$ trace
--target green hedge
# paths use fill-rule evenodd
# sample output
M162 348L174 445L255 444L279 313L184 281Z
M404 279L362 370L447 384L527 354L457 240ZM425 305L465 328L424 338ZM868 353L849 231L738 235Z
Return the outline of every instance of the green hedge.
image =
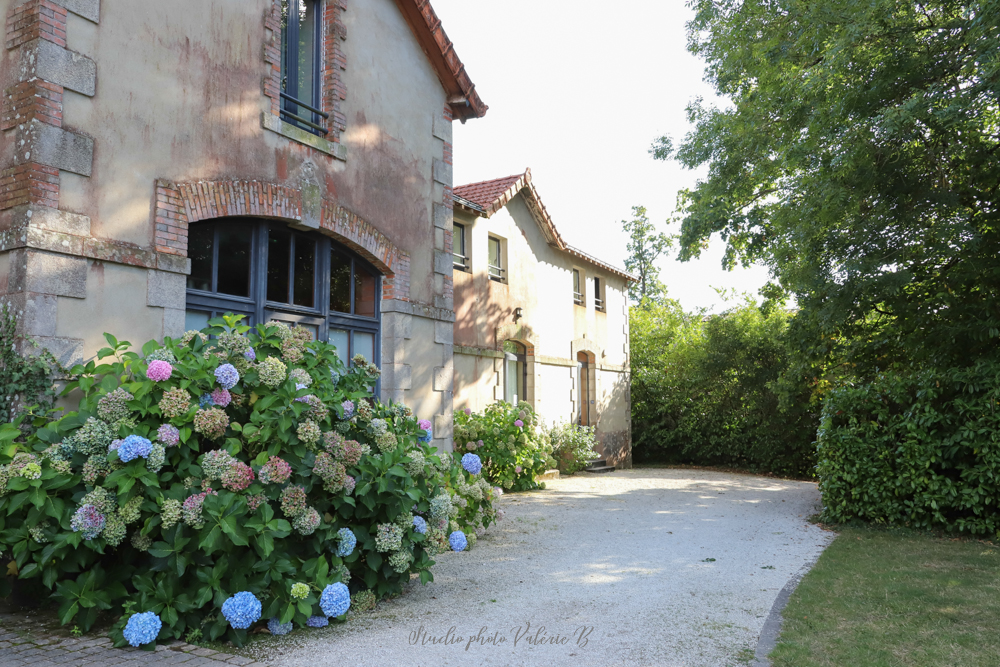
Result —
M1000 522L1000 363L985 363L969 368L940 370L928 369L905 375L886 374L872 383L833 389L825 400L819 433L818 470L825 508L824 519L833 522L859 521L962 532L976 535L997 534Z
M707 317L699 313L686 313L676 304L631 308L633 456L636 462L658 462L730 467L795 475L812 475L815 462L815 435L819 413L810 406L810 387L804 380L789 377L790 362L785 336L791 315L782 311L763 312L749 300L721 314Z
M225 599L248 590L263 604L261 624L273 618L303 626L311 616L324 616L318 603L323 588L340 582L368 600L398 593L413 574L429 582L434 555L449 549L449 535L462 530L469 544L494 520L493 489L482 477L466 473L453 456L436 452L406 405L385 405L370 397L380 371L360 356L346 369L331 344L309 341L305 331L271 323L251 329L230 315L178 340L149 341L139 354L111 336L98 361L75 367L66 394L78 399L78 408L56 419L39 417L22 434L18 423L0 426L0 553L13 558L19 578L56 599L62 623L89 628L103 611L118 619L111 636L123 644L122 628L131 612L153 612L163 619L159 639L201 636L243 642L248 630L231 628L220 610Z

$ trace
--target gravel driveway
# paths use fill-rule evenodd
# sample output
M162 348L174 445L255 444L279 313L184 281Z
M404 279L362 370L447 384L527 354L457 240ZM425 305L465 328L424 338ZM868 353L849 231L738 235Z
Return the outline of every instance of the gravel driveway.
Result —
M579 474L550 483L545 491L503 496L507 516L471 552L443 554L434 569L435 581L425 587L414 581L400 598L382 602L373 613L352 616L349 623L266 642L270 665L314 667L345 664L369 666L512 665L645 665L697 667L747 664L769 610L785 582L819 554L834 536L806 522L820 507L816 484L714 472L670 469L639 469L602 475Z

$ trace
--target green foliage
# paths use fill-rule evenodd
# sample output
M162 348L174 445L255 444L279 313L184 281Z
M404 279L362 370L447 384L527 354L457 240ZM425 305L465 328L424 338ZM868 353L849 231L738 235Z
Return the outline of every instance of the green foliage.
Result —
M975 535L998 535L1000 530L1000 382L1000 363L984 362L967 369L926 369L908 374L886 374L869 383L845 386L831 391L824 403L819 439L817 470L824 501L826 521L843 522L856 519L883 524L959 531Z
M995 2L922 2L834 0L819 3L793 0L778 5L758 0L694 0L695 19L688 25L690 50L706 59L709 80L732 105L714 109L697 100L688 109L695 127L675 153L667 141L653 147L657 158L672 155L689 168L707 167L707 176L692 190L682 193L681 258L695 256L716 232L727 242L726 264L763 262L780 282L771 289L793 293L801 310L794 331L797 351L812 363L843 365L858 377L870 379L891 367L930 364L942 369L994 357L1000 330L1000 234L998 198L1000 131L1000 40Z
M673 243L673 239L665 234L655 232L655 226L649 221L645 207L633 206L633 220L625 220L621 222L623 229L630 235L627 247L628 257L625 261L626 269L638 277L638 282L629 282L629 297L635 303L641 304L646 302L655 303L660 302L666 298L667 289L659 279L659 269L654 263L669 250Z
M782 310L762 311L749 300L717 316L706 317L701 313L686 313L675 303L648 308L632 308L631 318L633 453L635 460L735 467L752 470L801 475L811 474L814 461L815 414L809 407L809 386L789 374L789 361L784 339L790 316Z
M549 467L555 466L549 445L539 436L537 429L537 418L529 404L522 401L516 407L502 400L488 406L482 414L459 410L454 417L454 437L457 457L468 450L480 456L483 464L482 474L493 484L506 490L523 491L541 487L534 479ZM524 426L516 426L515 421L521 421Z
M547 429L541 429L541 435L551 448L552 454L561 473L572 474L587 467L590 461L597 459L598 455L594 448L596 444L595 427L583 426L566 423L558 423Z
M56 394L54 383L55 377L65 375L65 371L48 350L40 349L33 355L22 355L17 350L17 325L15 316L10 311L9 305L5 303L0 308L0 422L12 422L24 411L34 414L45 414L53 408Z
M248 631L232 629L220 612L221 603L238 591L251 591L263 604L262 622L272 617L301 625L318 610L319 593L331 582L347 582L353 592L368 590L377 598L398 594L413 573L430 582L434 555L442 550L442 535L414 530L413 513L429 515L432 497L467 491L478 482L452 460L418 441L423 434L406 406L382 404L370 398L379 370L359 356L345 369L331 344L309 341L307 332L276 324L245 327L237 316L213 320L202 333L188 332L180 341L148 342L139 354L110 334L98 360L76 367L64 395L79 398L78 409L51 423L36 417L37 430L20 437L21 422L0 425L0 551L14 557L20 578L38 580L53 593L62 623L90 628L101 611L120 616L111 635L120 644L129 609L158 613L164 625L159 639L202 636L242 643ZM493 521L492 489L482 482L475 498L444 519L444 527L476 534ZM74 528L74 516L85 503L107 518L103 528L90 540ZM126 436L154 441L149 454L125 461ZM239 380L226 397L215 373L228 363L239 371ZM401 538L389 551L380 550L375 537L391 523ZM338 530L349 527L358 545L349 555L338 555ZM154 359L172 363L170 379L149 380ZM274 456L284 460L289 477L261 472ZM296 582L308 586L306 598L291 593Z

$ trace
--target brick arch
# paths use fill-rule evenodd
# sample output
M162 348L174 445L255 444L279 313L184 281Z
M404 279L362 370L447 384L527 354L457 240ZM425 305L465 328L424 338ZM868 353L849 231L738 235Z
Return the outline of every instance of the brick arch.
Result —
M496 349L502 352L502 346L505 341L510 340L515 341L523 345L526 349L526 356L533 357L539 341L538 335L531 327L526 324L505 324L496 327Z
M259 181L224 180L178 183L157 179L154 213L156 251L188 257L188 224L208 219L231 216L261 217L285 221L294 226L318 231L348 247L367 260L383 274L383 299L409 300L409 255L401 250L369 222L333 202L324 200L317 221L310 224L307 218L311 217L304 211L302 189L291 186Z

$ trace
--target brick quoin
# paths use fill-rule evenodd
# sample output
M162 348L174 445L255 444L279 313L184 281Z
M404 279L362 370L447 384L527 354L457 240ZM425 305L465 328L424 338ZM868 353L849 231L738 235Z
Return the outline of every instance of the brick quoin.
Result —
M155 247L158 252L187 257L188 253L188 228L190 223L219 217L238 216L278 218L288 220L302 220L301 192L297 189L277 184L257 181L205 181L177 184L161 179L156 182L154 203ZM348 247L373 264L386 277L383 281L383 297L409 301L409 255L399 249L372 225L355 214L329 201L323 201L320 229L336 241Z
M67 9L46 0L31 0L21 5L14 7L8 12L5 37L6 49L12 49L35 39L43 39L65 47L66 41Z
M62 126L63 107L62 103L64 90L62 86L39 79L33 79L10 87L5 91L0 116L0 130L6 131L35 120L58 127Z
M33 162L29 162L11 167L0 171L0 211L22 205L33 204L54 208L58 208L59 188L59 172L57 168L49 167Z

